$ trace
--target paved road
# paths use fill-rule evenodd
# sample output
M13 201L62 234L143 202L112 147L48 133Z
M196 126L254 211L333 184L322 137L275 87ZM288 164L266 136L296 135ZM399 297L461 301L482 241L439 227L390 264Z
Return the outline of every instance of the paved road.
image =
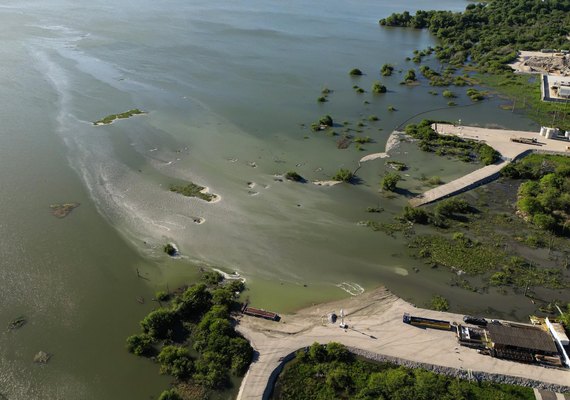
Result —
M570 371L552 369L506 361L479 354L475 350L458 346L454 333L429 329L422 329L402 323L402 316L404 312L431 318L462 322L462 315L417 309L410 304L398 298L385 289L379 289L350 299L316 306L303 310L293 315L285 315L280 322L272 322L245 316L239 320L238 331L248 339L259 354L242 383L237 400L264 399L267 394L268 381L276 376L276 369L282 365L283 358L299 349L310 345L315 342L326 343L334 341L372 353L385 355L413 361L460 369L502 374L554 384L563 385L570 385ZM338 313L341 308L345 309L350 329L345 330L322 321L328 313L334 311Z

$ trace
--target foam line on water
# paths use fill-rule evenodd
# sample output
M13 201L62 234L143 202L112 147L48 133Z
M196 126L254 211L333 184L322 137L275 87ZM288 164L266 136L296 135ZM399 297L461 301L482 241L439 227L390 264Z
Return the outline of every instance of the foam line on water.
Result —
M365 291L363 287L358 284L354 282L342 282L336 285L336 286L353 296L356 296L361 294Z

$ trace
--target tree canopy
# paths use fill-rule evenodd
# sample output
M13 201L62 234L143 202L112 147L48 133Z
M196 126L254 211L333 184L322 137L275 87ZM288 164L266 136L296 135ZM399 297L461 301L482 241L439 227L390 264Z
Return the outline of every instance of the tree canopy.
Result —
M506 64L515 58L517 50L570 49L570 43L566 37L570 29L570 2L566 0L493 0L485 3L468 4L464 12L438 11L418 11L413 15L406 11L402 13L395 13L379 21L380 25L419 28L426 28L441 41L441 45L435 48L435 54L440 60L460 65L471 59L477 64L480 70L487 72L510 70Z

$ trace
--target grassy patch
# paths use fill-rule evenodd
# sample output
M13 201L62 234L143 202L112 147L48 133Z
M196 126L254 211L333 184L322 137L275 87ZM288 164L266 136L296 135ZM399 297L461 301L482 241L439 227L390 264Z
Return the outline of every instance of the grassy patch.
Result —
M570 130L570 107L566 104L561 103L545 102L541 100L540 79L533 75L531 75L505 73L496 75L482 74L475 75L479 84L493 89L508 99L509 103L504 108L508 110L518 110L524 112L531 118L539 124L549 126L556 126L566 130Z
M437 311L448 311L449 309L449 304L447 299L442 296L438 295L434 295L431 300L430 303L430 308Z
M138 109L134 109L118 114L112 114L105 117L93 123L95 125L105 125L110 124L116 120L121 119L126 119L131 117L135 115L139 115L144 114L146 113Z
M478 274L493 271L499 266L504 264L507 258L506 253L497 247L479 242L476 242L464 237L462 238L452 239L439 235L427 235L415 237L411 245L417 249L417 254L431 263L447 267L453 270L462 271L469 274Z
M202 191L206 188L193 183L190 183L182 185L170 185L170 191L189 197L196 197L209 202L215 199L215 195L209 193L205 193Z

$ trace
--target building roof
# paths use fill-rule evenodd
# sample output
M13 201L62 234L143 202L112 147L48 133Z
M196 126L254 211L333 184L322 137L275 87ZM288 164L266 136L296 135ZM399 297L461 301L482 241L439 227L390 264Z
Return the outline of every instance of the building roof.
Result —
M566 86L562 86L559 88L558 95L561 97L570 97L570 87Z
M491 324L487 326L490 336L491 341L495 344L510 346L526 349L554 353L558 352L557 348L550 334L539 328L514 325L509 326L496 324Z

